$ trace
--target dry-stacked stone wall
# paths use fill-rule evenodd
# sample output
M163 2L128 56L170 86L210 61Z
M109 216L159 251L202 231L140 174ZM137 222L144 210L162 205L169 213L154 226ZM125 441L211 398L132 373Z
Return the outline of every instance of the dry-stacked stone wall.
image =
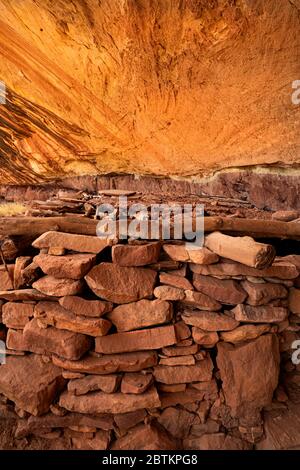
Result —
M47 231L33 243L37 255L18 257L14 265L2 266L0 270L0 293L1 313L0 338L6 345L6 364L0 365L0 391L3 403L13 407L18 419L15 436L18 440L33 435L48 438L67 438L73 448L83 449L243 449L277 447L271 434L273 422L271 414L285 407L288 400L292 403L299 402L299 367L292 360L292 343L300 337L300 256L273 257L272 250L264 253L266 267L251 267L251 241L248 255L240 251L233 238L225 250L231 258L221 257L222 249L213 237L206 247L191 251L183 244L152 242L126 242L113 245L96 237ZM246 264L234 260L244 256Z

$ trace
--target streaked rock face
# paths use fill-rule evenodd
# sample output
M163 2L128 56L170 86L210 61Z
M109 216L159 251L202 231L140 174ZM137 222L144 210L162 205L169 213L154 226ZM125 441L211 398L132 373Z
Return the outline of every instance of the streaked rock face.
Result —
M297 51L300 45L299 28L299 7L297 2L257 1L241 0L235 4L228 0L193 0L168 2L164 0L116 1L77 0L72 2L44 0L0 0L1 17L0 38L0 77L7 87L6 105L0 105L0 175L2 183L34 183L66 175L106 173L110 172L181 176L203 176L219 169L256 165L296 164L299 153L299 126L296 122L298 110L291 100L292 82L300 78Z

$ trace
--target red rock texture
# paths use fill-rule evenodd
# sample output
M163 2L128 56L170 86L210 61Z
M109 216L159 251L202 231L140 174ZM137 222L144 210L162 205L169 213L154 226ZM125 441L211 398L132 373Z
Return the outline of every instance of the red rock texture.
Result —
M150 297L153 291L156 278L156 272L150 269L131 267L121 267L115 264L107 263L102 263L99 265L94 267L85 278L88 285L97 296L106 300L117 303L127 303Z
M217 364L220 370L220 374L226 403L231 409L232 415L250 416L258 409L271 403L272 399L273 393L278 383L279 369L279 349L278 338L273 334L269 334L260 337L250 342L244 343L239 346L232 346L227 343L219 343L217 347L218 351L217 360ZM247 370L245 374L245 364L247 364Z
M61 369L55 366L51 363L44 363L40 356L29 355L22 357L8 357L6 365L1 365L0 388L1 393L3 393L13 401L22 409L36 416L47 412L52 402L56 395L64 386L65 382L61 374Z
M171 304L163 300L154 300L152 301L144 299L137 302L121 305L115 308L112 312L107 315L107 317L116 327L118 332L123 332L138 329L170 322L173 316L173 309Z

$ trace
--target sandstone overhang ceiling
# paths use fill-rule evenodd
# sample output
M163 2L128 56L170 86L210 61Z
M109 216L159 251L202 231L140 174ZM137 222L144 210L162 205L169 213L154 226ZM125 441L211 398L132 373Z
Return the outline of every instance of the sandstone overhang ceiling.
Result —
M180 177L200 177L221 169L258 165L298 165L300 158L300 107L292 103L292 82L300 78L300 0L87 0L0 0L0 77L7 89L6 104L0 105L0 183L33 183L71 175L116 173L128 173Z

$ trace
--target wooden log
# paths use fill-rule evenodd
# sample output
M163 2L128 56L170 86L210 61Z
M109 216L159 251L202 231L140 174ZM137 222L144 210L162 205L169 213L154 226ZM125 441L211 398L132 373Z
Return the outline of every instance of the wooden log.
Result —
M0 236L38 236L50 230L89 235L95 235L98 221L85 217L71 216L49 217L28 217L21 216L17 217L0 217ZM204 217L204 224L205 232L220 231L228 233L250 235L256 238L284 238L300 240L300 223L296 222L285 222L273 220L247 219L220 217ZM195 228L195 220L193 220L193 228Z
M218 255L238 262L251 267L262 269L269 267L272 263L276 254L274 247L269 244L261 243L257 242L252 238L248 236L238 237L234 237L223 234L217 231L209 234L205 239L205 246Z

